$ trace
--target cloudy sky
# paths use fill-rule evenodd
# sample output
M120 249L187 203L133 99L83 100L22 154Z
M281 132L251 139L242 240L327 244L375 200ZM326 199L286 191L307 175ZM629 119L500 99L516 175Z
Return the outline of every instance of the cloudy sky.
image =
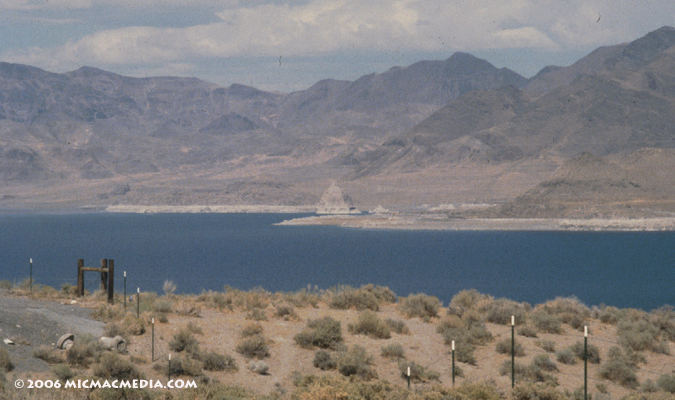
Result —
M486 59L498 67L508 67L529 78L546 65L567 65L599 46L630 41L664 25L675 26L675 0L230 0L0 0L0 61L28 64L54 72L66 72L84 66L92 66L125 75L139 77L164 75L193 76L225 86L236 83L285 92L304 89L324 78L353 80L367 73L385 71L395 65L405 66L423 59L445 59L458 50Z

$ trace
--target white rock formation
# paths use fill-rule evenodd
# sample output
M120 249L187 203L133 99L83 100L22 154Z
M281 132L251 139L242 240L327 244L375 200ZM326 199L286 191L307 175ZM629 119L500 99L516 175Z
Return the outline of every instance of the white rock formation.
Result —
M352 200L334 181L329 188L323 193L316 210L317 214L356 214L361 212L353 206Z

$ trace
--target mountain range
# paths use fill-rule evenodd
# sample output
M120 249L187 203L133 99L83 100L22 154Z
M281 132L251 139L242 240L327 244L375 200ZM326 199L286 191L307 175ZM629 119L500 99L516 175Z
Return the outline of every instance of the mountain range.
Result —
M647 204L637 209L670 211L670 173L647 170L673 164L675 141L675 28L663 27L632 42L601 47L568 67L548 66L529 79L466 53L456 53L444 61L425 61L348 81L325 79L302 91L278 94L236 84L224 88L195 78L161 77L132 79L87 66L62 75L19 64L0 63L0 208L58 209L115 204L244 204L305 205L317 203L323 191L335 181L349 194L358 208L381 206L402 210L449 203L500 203L499 215L529 216L583 214L578 207L549 206L559 200L584 204L619 198L624 211L627 202ZM602 164L616 166L615 172L594 181L602 187L591 197L582 195L589 181L580 178ZM641 192L628 184L629 195L617 194L614 184L642 180ZM573 179L563 173L572 165L582 172Z

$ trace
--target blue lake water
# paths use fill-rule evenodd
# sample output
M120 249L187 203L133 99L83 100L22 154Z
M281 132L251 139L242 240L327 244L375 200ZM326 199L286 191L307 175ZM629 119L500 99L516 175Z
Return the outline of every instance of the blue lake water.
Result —
M388 286L399 295L422 292L437 296L446 304L459 290L472 288L484 293L537 304L559 296L575 295L588 305L604 304L650 310L666 304L675 305L675 267L675 232L459 232L364 230L329 227L277 226L272 224L298 215L268 214L74 214L63 215L24 214L0 216L0 278L17 282L29 276L29 258L33 258L34 282L59 287L64 283L76 284L77 259L84 258L86 266L98 266L101 258L115 259L115 290L122 292L123 271L127 271L127 290L162 291L163 282L168 278L178 286L177 292L198 293L204 290L222 290L225 285L246 289L260 286L269 291L294 291L310 285L326 288L340 284L359 285L367 283ZM97 289L97 273L87 273L86 289Z

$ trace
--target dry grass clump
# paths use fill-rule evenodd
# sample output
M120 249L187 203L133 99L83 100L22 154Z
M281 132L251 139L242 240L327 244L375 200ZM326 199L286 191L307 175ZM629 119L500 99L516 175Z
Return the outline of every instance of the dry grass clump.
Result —
M397 300L396 294L387 287L377 286L369 284L357 289L349 286L342 286L325 294L329 297L328 305L332 308L337 309L349 309L354 308L360 311L364 310L379 311L380 304L395 303Z
M190 330L186 328L183 328L173 336L172 340L169 343L169 349L175 352L179 353L184 351L190 354L199 354L199 343Z
M60 364L52 366L51 370L54 375L59 379L64 382L71 379L75 376L75 374L67 365L63 364Z
M224 289L224 298L221 300L225 307L231 310L237 309L244 311L252 311L256 309L265 309L270 305L272 298L272 294L269 292L261 288L255 288L248 291L244 291L226 286Z
M93 369L93 375L101 378L110 379L128 380L135 379L143 379L144 375L131 363L117 354L108 352L102 355L98 364L95 365Z
M542 383L553 387L558 385L558 379L546 371L551 370L552 366L550 362L534 359L530 365L523 365L515 362L515 379L519 382ZM507 360L500 366L500 374L503 376L510 376L512 373L512 364L511 360ZM548 367L548 370L543 369Z
M194 377L203 375L203 370L202 363L199 361L188 357L184 357L180 355L177 355L171 359L170 364L168 361L154 364L153 369L165 375L171 374L172 377L179 376L190 376Z
M338 345L343 341L340 322L328 316L314 320L309 320L307 323L307 328L293 337L297 344L302 347L308 349L315 347L326 349L336 349Z
M103 351L104 351L102 346L94 336L90 334L86 334L82 335L76 336L72 347L66 351L66 359L69 364L80 366L86 368L90 365L92 361L97 361Z
M241 332L241 337L244 338L263 334L264 331L262 326L259 324L255 323L247 325Z
M0 372L8 372L13 370L14 368L14 364L11 359L9 353L4 347L0 347Z
M248 367L252 372L257 373L261 375L267 375L269 370L269 368L268 364L263 361L257 361L251 360L249 363Z
M313 360L313 364L315 367L325 371L335 369L337 368L337 360L333 359L330 353L324 350L318 350L315 354L315 356Z
M362 334L377 339L387 339L391 338L390 330L386 322L382 320L374 313L370 311L366 311L359 314L357 323L348 325L349 332L353 334Z
M168 314L172 312L173 310L173 304L171 300L167 298L159 298L154 302L152 307L153 311L161 313Z
M124 309L118 305L110 305L106 303L102 303L91 315L93 318L102 322L120 321L126 314Z
M178 315L183 316L187 316L200 318L202 314L201 313L201 308L194 303L196 302L182 298L173 306L173 311Z
M373 360L372 356L369 356L364 348L358 345L355 345L347 351L340 352L337 362L338 371L343 375L348 377L353 375L365 380L376 379L377 375L376 371L372 368Z
M253 358L262 359L266 358L270 356L269 348L268 347L266 338L262 334L258 334L252 336L243 338L237 345L235 349L238 353L242 354L245 358Z
M312 290L310 285L308 285L308 289L303 289L299 291L294 292L282 293L279 294L282 300L294 306L294 307L303 308L310 306L317 309L319 303L321 300L321 295L318 289L318 287L314 290Z
M295 311L293 307L288 305L277 305L274 314L277 318L281 318L287 321L290 320L298 320L299 316L295 313Z
M33 351L33 356L46 362L49 364L59 364L65 362L62 352L55 349L51 347L45 346L40 346Z
M517 383L511 394L511 398L514 400L533 400L537 399L546 400L567 400L570 398L552 386L543 383L521 382L522 383Z
M628 388L634 389L639 386L638 378L635 372L638 361L634 355L629 352L625 353L617 346L610 348L607 361L601 365L599 372L600 377L614 382Z
M495 348L497 353L511 355L512 353L512 343L510 338L506 338L498 342L497 343ZM524 347L520 342L516 340L514 344L514 353L515 357L525 357L525 351Z
M410 378L411 382L420 383L418 382L438 381L440 378L440 373L429 369L414 362L401 361L398 365L401 376L404 379L408 379L408 368L410 368Z
M228 355L224 355L214 351L210 351L205 353L200 354L199 357L203 364L203 369L210 371L223 371L234 372L238 370L238 367L234 358Z
M409 318L418 317L428 321L430 318L437 317L440 308L442 304L438 298L434 296L429 296L421 293L419 294L412 294L407 297L400 300L399 309L402 314Z
M404 335L410 334L410 331L404 321L396 320L395 320L391 318L387 318L385 321L386 324L391 331L398 334L406 334Z
M381 347L381 356L386 358L395 359L405 359L405 352L404 347L397 343L393 343L388 345Z

